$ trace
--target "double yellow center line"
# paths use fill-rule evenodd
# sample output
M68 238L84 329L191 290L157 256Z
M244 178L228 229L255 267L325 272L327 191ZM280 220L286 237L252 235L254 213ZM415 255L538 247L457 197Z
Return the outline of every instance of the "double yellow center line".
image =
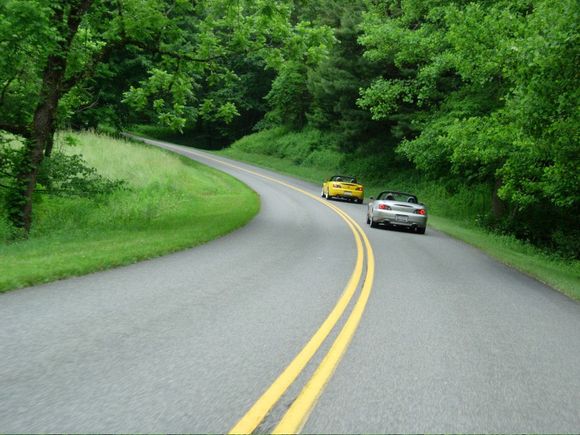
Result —
M312 376L272 432L278 434L299 433L306 422L317 401L346 351L362 317L372 289L375 263L372 247L364 231L351 217L334 204L322 200L318 197L302 189L282 181L198 152L187 150L186 152L245 172L297 191L329 207L344 220L352 232L355 240L357 255L354 269L342 294L335 306L316 332L292 361L229 432L231 434L250 434L256 429L300 374L318 350L342 316L356 292L362 279L365 254L366 252L366 273L361 291L352 310L337 337ZM185 150L175 147L170 148L183 152ZM155 144L161 144L155 141L145 141Z

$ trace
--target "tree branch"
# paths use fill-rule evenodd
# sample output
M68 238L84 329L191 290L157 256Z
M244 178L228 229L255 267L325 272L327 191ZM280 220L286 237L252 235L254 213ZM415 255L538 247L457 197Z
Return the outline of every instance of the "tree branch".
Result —
M83 80L90 78L94 74L96 67L110 55L115 49L120 48L126 45L132 45L150 52L154 52L171 57L177 60L185 60L195 62L208 62L236 54L242 54L242 52L230 52L205 58L197 58L188 53L180 53L169 51L161 50L156 47L150 46L139 41L127 39L123 39L113 43L109 43L103 46L102 50L95 55L89 64L81 71L64 80L61 89L63 95L69 91L77 84ZM260 47L247 52L256 51L265 47Z
M71 46L72 41L76 34L83 18L92 4L94 0L80 0L76 5L72 7L67 20L68 32L66 37L65 42L67 48Z
M75 113L80 113L84 111L89 110L97 106L98 103L100 99L100 93L98 93L96 99L92 102L75 110Z

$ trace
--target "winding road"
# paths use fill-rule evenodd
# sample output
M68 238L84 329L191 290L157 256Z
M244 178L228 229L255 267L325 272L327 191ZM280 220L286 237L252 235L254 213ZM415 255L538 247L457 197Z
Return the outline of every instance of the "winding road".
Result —
M244 228L199 247L125 267L10 292L0 296L0 432L166 433L285 432L324 433L525 432L580 433L580 305L541 283L495 261L474 248L429 228L426 235L370 228L364 225L366 206L319 199L320 186L185 147L154 141L149 141L234 175L260 194L263 206L257 217Z

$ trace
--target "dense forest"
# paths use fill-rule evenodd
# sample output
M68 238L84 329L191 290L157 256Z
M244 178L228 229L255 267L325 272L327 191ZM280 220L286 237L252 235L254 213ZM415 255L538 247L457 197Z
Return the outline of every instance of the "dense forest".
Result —
M388 174L412 174L442 185L447 189L483 189L490 193L489 209L480 223L496 231L509 233L567 257L580 256L580 131L579 41L580 3L575 0L484 0L467 2L450 0L3 0L0 4L0 130L0 189L3 211L16 229L30 230L37 193L74 194L115 188L115 183L100 179L79 161L53 153L53 138L58 129L99 129L115 132L146 124L169 135L177 133L194 145L217 150L250 133L260 132L271 137L297 133L309 138L293 152L305 159L312 155L333 156L345 170L356 170L358 176L388 180ZM14 137L19 137L24 146L14 146Z

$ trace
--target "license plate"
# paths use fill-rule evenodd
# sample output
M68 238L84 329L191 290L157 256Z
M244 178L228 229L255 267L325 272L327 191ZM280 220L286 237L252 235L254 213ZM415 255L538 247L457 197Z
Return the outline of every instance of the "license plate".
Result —
M345 190L344 195L348 196L350 196L353 194L351 192L346 191Z
M403 215L396 215L395 218L396 221L399 222L408 222L408 217Z

